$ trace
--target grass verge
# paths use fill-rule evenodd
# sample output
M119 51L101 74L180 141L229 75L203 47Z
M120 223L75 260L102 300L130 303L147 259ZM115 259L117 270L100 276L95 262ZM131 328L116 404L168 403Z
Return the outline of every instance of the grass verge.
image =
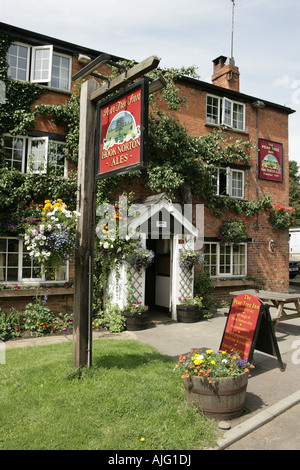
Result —
M76 369L72 367L72 343L67 343L10 350L6 351L6 364L0 364L0 396L1 400L0 419L1 424L0 449L7 450L194 450L212 447L216 444L216 424L187 405L180 377L172 371L175 363L172 359L164 356L150 346L134 341L100 339L93 341L93 364L91 368Z

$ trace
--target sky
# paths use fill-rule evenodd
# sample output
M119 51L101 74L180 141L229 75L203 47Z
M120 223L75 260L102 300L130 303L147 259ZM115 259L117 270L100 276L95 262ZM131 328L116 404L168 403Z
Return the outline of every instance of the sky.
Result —
M0 21L12 25L107 53L139 62L153 55L160 58L160 68L195 66L201 80L211 82L213 67L212 61L221 55L230 57L232 48L235 62L240 72L240 92L286 106L297 111L289 117L289 160L296 160L300 167L300 59L299 55L300 37L300 0L234 0L234 16L233 14L233 0L153 0L52 0L48 2L39 0L0 0Z

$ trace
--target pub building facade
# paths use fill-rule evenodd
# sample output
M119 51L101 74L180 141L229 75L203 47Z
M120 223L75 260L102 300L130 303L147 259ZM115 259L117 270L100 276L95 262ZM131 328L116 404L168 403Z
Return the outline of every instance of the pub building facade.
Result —
M145 208L152 206L151 218L158 223L149 223L149 211L141 212L137 218L129 223L139 228L143 245L155 252L155 263L141 272L133 270L130 274L136 300L151 306L165 308L176 321L176 307L182 297L193 294L193 272L179 268L180 253L197 248L200 242L206 265L214 282L214 295L217 300L229 300L231 291L253 287L254 279L265 289L288 293L289 285L289 232L273 228L270 223L268 211L262 210L256 215L247 218L248 239L238 245L229 244L221 245L217 236L219 227L225 219L238 215L227 211L219 217L202 201L193 198L193 207L201 207L204 226L195 224L195 218L186 217L180 209L180 199L170 200L166 194L149 192L141 182L137 181L127 186L125 182L119 189L121 194L126 190L132 192ZM212 83L184 76L178 80L179 94L188 98L188 106L173 114L192 136L202 136L214 130L224 128L237 139L249 140L255 144L250 151L251 158L247 165L235 165L217 168L216 194L243 201L257 201L264 196L271 196L273 205L289 206L288 125L288 117L295 111L284 106L242 93L239 85L240 75L238 67L226 57L221 56L213 61ZM0 33L12 38L8 51L8 76L10 80L30 81L48 90L32 104L62 104L69 100L75 85L71 78L88 63L100 55L101 51L93 50L1 23ZM74 264L71 259L54 278L49 280L44 273L40 279L33 278L31 267L21 237L12 236L1 226L0 241L0 286L17 288L0 290L0 308L13 307L23 309L32 294L31 290L20 288L41 285L40 294L47 292L49 308L59 311L62 304L72 308L73 289L67 286L74 280ZM66 136L65 128L58 122L54 122L46 116L39 115L33 128L25 135L11 135L7 132L2 136L6 166L22 172L30 171L27 164L29 155L38 160L42 152L46 162L55 159L62 173L62 178L68 178L69 171L76 168L76 164L69 160L63 152ZM123 266L118 272L112 270L107 294L113 303L118 303L121 308L127 303L126 278L128 274ZM170 237L160 236L163 227L168 228ZM38 61L39 53L44 56L43 71ZM107 71L104 65L99 71L105 76ZM117 62L120 58L114 56L112 61ZM48 288L51 283L57 287ZM182 228L175 231L174 226Z

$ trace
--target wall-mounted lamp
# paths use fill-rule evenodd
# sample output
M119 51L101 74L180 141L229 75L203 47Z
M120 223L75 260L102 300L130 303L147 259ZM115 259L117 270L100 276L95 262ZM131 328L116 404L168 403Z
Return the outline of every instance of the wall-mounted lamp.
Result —
M264 102L260 100L256 100L256 101L252 103L252 106L257 109L260 108L261 108L265 107L265 103Z

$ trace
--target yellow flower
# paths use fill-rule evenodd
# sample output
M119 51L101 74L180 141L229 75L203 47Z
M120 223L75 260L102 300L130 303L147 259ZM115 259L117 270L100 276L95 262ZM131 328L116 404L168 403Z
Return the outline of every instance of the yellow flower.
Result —
M206 354L211 354L213 352L212 349L207 349L206 352Z
M139 440L142 442L146 441L145 440L145 438L143 437Z
M214 359L213 361L212 359L211 364L213 364L214 366L215 362Z

